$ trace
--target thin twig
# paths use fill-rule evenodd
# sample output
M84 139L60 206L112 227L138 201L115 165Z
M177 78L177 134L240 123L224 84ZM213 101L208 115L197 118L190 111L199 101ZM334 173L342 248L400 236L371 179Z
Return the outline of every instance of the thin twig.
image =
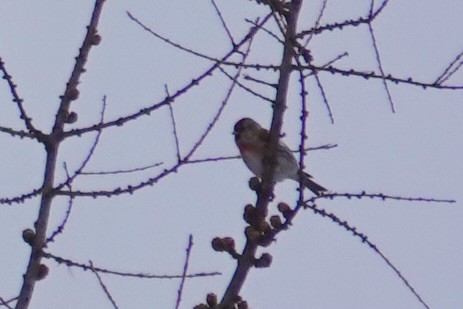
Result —
M314 70L321 71L333 74L337 74L348 77L353 76L361 77L367 79L378 79L390 81L397 84L402 83L421 87L425 89L428 88L440 89L457 90L463 89L463 86L460 85L456 86L449 86L426 82L420 82L416 81L411 78L403 78L395 77L390 74L382 75L384 74L379 74L373 71L369 72L358 71L351 69L345 69L337 68L333 66L328 66L320 67L312 64L303 66L303 68L306 68L310 70ZM259 67L262 69L265 67L261 66ZM270 68L274 70L274 67Z
M238 155L234 156L223 156L207 158L197 159L189 159L191 160L185 162L185 164L192 164L210 162L215 162L228 160L241 159L241 155ZM304 151L327 150L338 147L338 145L336 144L326 144L321 146L311 147L305 148ZM300 152L299 151L299 150L291 150L291 152L296 153Z
M181 160L180 148L179 141L174 113L172 104L168 104L169 112L173 129L173 133L175 142L176 152L177 162L180 162ZM167 97L171 97L170 96L167 85L165 85L165 89Z
M0 307L3 306L7 307L9 309L14 309L8 304L16 299L18 298L16 296L15 298L8 300L4 300L1 296L0 299Z
M304 161L306 154L305 148L305 144L307 137L306 122L309 112L307 108L307 95L308 93L306 89L305 82L305 78L302 70L298 70L299 78L300 91L301 103L301 111L300 120L301 126L300 133L299 152L298 150L299 158L299 167L302 172L305 168ZM299 182L299 189L298 187L299 192L298 203L299 205L304 199L304 188L303 179L304 178L300 177ZM300 65L300 61L299 57L294 57L295 61Z
M99 283L105 294L115 309L117 309L119 308L116 303L114 299L110 293L108 289L102 280L101 276L99 275L98 271L96 271L91 260L89 261L90 269L95 275Z
M0 70L3 74L3 79L5 79L9 87L11 95L12 95L13 101L17 106L20 113L20 118L23 119L25 125L31 135L37 139L42 140L43 135L40 131L36 129L32 123L32 119L28 115L23 105L23 99L19 95L16 90L17 86L13 81L11 76L6 69L5 64L2 58L0 56Z
M191 251L193 244L193 236L190 234L189 236L188 245L186 249L186 255L184 264L183 269L182 277L180 283L180 284L177 295L176 307L174 308L178 309L180 306L182 295L183 290L186 279Z
M224 109L229 101L237 83L236 82L241 74L243 67L239 66L225 97L222 103L211 122L208 125L206 129L203 134L193 146L189 153L182 159L187 162L189 159L203 142L208 135L219 119ZM244 63L249 55L251 47L253 40L252 36L248 43L247 49L244 53L241 62Z
M347 27L356 27L360 25L367 24L373 21L383 10L386 6L390 0L385 0L376 11L372 14L368 14L367 17L362 17L355 19L351 19L343 21L338 23L328 24L314 28L302 31L296 35L296 38L300 38L304 37L313 33L318 34L325 31L341 30Z
M41 188L37 188L39 189L34 189L30 192L22 194L18 196L8 198L6 197L4 198L0 198L0 204L4 204L9 205L23 203L28 199L30 199L39 195L43 192L43 189Z
M34 139L35 135L31 133L20 130L16 130L11 128L0 126L0 132L3 132L8 134L14 137L15 136L17 136L21 138L21 139L25 137L29 138Z
M329 103L327 97L326 93L319 77L316 71L313 71L313 75L319 89L322 96L323 102L328 112L328 115L332 124L334 124L334 117Z
M389 258L385 256L381 250L377 246L377 245L370 241L364 233L358 232L357 228L350 226L347 221L342 220L332 213L327 212L326 210L317 208L314 203L313 205L308 204L304 207L311 209L315 213L320 215L323 217L328 218L342 227L353 234L354 236L359 238L381 257L384 262L390 267L406 286L410 291L418 300L425 308L430 309L426 302L424 301L422 297L411 284L409 280L405 278L401 271L393 264Z
M441 84L447 80L460 68L463 63L463 61L460 61L460 60L463 56L463 51L461 51L456 57L447 67L444 71L434 82L436 84ZM452 71L452 68L459 60L460 62Z
M226 24L226 23L221 13L221 12L216 3L214 0L211 0L212 5L213 5L216 12L220 20L222 25L226 32L231 42L232 46L235 46L235 42L231 33L231 32Z
M440 199L420 197L405 197L390 195L379 193L367 193L364 191L360 193L326 193L321 196L312 198L304 202L306 203L313 201L313 202L318 199L327 199L325 198L331 199L341 197L349 199L355 198L359 199L366 198L386 200L406 201L411 202L419 202L442 203L447 203L449 204L456 203L456 200L450 199Z
M108 274L125 277L139 278L144 279L181 279L183 275L156 275L142 272L136 273L117 271L107 269L94 266L93 265L93 269L98 272ZM81 263L68 259L51 254L52 253L43 252L43 257L53 260L59 264L63 264L69 267L74 267L79 268L85 271L91 269L91 266L88 264ZM188 278L205 277L221 275L223 273L217 272L200 272L186 275L185 277Z
M379 71L380 71L382 77L382 82L388 98L392 112L395 113L395 109L393 100L385 78L385 74L383 68L381 58L379 51L373 28L371 23L372 22L368 23L368 27L373 46L377 63ZM374 1L371 2L370 14L373 14L373 11Z
M318 28L319 26L327 5L328 0L323 0L322 6L317 17L315 24L313 28ZM309 34L304 44L302 45L306 48L314 36L315 32L313 32Z
M68 206L64 217L62 221L46 240L46 244L53 242L56 236L63 233L65 225L66 225L70 215L73 204L74 199L73 197L69 197L68 202ZM66 162L64 162L63 165L66 174L68 179L71 177L67 168ZM66 185L71 192L72 190L72 185L73 184L69 183Z
M67 186L71 185L74 180L79 176L84 168L85 168L92 158L98 144L102 133L102 129L98 130L93 143L89 150L88 154L86 156L79 166L74 172L72 176L71 177L67 171L68 175L68 176L65 182L56 187L57 190L61 189L63 186ZM104 119L106 107L106 96L107 95L103 96L102 104L102 108L100 112L100 124L104 123Z
M156 163L141 167L129 169L122 170L106 171L97 171L83 172L85 171L80 172L80 175L91 175L93 176L106 175L125 174L130 173L137 172L157 167L163 164L163 162L158 162L160 163Z
M236 84L247 92L263 100L268 102L273 103L273 100L263 95L258 93L252 89L246 86L242 83L237 80L235 80ZM227 77L231 80L233 80L234 77L232 76L222 68L220 67L219 66L219 70ZM244 79L246 79L246 76L244 76Z
M258 84L260 84L271 87L272 89L276 89L277 88L277 84L270 83L259 79L257 79L249 75L244 75L244 79L247 80L254 82Z
M253 25L258 27L264 31L267 34L273 38L278 42L282 44L284 44L284 40L278 37L279 36L272 31L263 26L258 25L258 24L253 21L249 19L245 19L245 21Z
M349 199L355 198L359 199L366 198L386 200L396 200L412 202L425 202L448 203L455 203L455 200L414 197L404 197L388 195L380 193L376 194L362 192L360 193L330 193L319 196L315 196L301 203L297 203L296 207L289 213L285 217L286 221L278 228L273 229L267 236L269 240L275 240L277 235L282 231L287 230L292 224L293 220L301 208L310 209L315 213L331 220L348 231L354 236L361 239L362 242L367 244L373 251L378 254L381 258L396 274L423 306L430 308L424 301L422 297L400 271L382 251L363 233L359 232L357 228L350 225L347 221L339 219L336 215L316 206L315 201L322 199L331 199L343 197Z

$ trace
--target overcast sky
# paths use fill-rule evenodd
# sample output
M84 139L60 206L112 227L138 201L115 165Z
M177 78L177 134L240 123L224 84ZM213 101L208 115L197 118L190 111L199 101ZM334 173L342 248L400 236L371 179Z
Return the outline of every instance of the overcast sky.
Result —
M304 165L320 184L335 192L367 192L412 197L427 197L458 200L451 204L364 200L326 200L318 203L368 236L404 275L432 308L463 308L462 186L463 128L463 91L424 89L414 86L389 84L396 110L393 114L381 81L327 74L319 74L336 120L332 125L315 81L307 81L310 115L308 121L308 145L337 144L335 149L309 152ZM195 238L190 263L190 272L222 271L222 276L188 280L184 289L182 309L204 302L207 293L214 292L221 297L236 266L228 255L212 251L209 241L216 236L233 236L240 250L244 242L242 211L245 204L255 202L255 195L246 185L251 174L239 159L188 166L131 196L76 199L65 232L47 248L48 252L86 264L91 259L96 266L122 271L168 274L181 274L189 233ZM231 46L210 1L172 1L107 1L100 22L101 44L92 50L79 88L81 97L70 107L80 118L67 129L87 126L98 121L103 95L107 95L107 119L115 119L162 100L166 84L172 94L204 71L211 63L174 48L148 34L126 16L126 10L163 35L203 53L220 58ZM261 251L273 254L272 268L252 270L241 294L253 308L424 308L377 254L330 220L307 211L299 214L291 228L278 236L277 242ZM43 1L36 3L3 0L0 4L0 53L36 126L48 133L86 29L94 1ZM462 50L463 4L459 1L392 0L373 25L385 73L431 83ZM115 176L83 176L76 180L74 190L110 189L129 184L136 184L175 164L175 147L168 109L161 109L150 116L104 132L87 171L105 171L134 168L162 162L162 166L138 173ZM0 205L0 266L0 296L6 300L18 294L31 249L21 239L22 230L34 226L40 200L34 199L19 205ZM30 308L112 308L93 274L45 260L51 274L36 285ZM0 134L0 198L16 196L41 186L45 153L41 144ZM225 97L230 81L218 72L174 103L181 150L184 155L200 136ZM272 110L268 104L237 88L219 121L193 158L234 155L238 153L231 134L234 122L243 117L252 117L268 128ZM335 64L342 68L371 71L377 68L367 26L317 35L309 46L317 64L324 64L346 51L350 54ZM120 308L174 308L179 280L134 279L101 275ZM266 16L267 8L250 1L217 1L236 39L243 37L250 25L244 19ZM78 167L88 152L95 134L88 134L61 144L57 182L65 177L63 162L72 170ZM369 1L329 1L321 24L358 18L368 13ZM299 139L299 91L294 77L284 121L285 143L296 149ZM282 48L262 32L255 40L249 63L279 64ZM24 129L3 79L0 85L0 125ZM269 212L276 213L276 202L284 201L293 206L297 198L296 183L288 181L277 185L275 202ZM322 1L306 1L300 16L300 30L313 26ZM49 228L50 232L62 221L68 201L61 197L54 201ZM253 76L276 82L276 73L246 71ZM463 73L458 71L446 84L463 85ZM272 98L273 90L247 83Z

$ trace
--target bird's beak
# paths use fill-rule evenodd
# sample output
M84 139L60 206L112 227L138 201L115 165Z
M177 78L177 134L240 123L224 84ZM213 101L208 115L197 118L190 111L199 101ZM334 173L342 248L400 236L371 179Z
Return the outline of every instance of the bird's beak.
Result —
M235 130L234 132L233 130L232 135L236 136L238 134Z

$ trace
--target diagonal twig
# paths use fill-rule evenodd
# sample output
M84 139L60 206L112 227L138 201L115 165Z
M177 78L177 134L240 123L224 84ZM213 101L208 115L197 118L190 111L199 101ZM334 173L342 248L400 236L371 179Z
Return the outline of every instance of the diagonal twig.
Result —
M177 295L176 307L174 308L178 309L180 306L183 290L185 282L188 269L190 256L193 244L193 236L190 234L189 236L188 245L186 249L186 255L183 269L182 276L180 284Z
M181 160L180 147L179 140L178 136L176 123L172 104L168 104L171 121L173 129L173 133L175 142L176 152L177 162L180 162ZM165 90L168 98L170 96L167 85L165 85Z
M99 283L105 294L115 309L117 309L119 308L116 303L114 299L110 293L107 287L102 280L101 276L99 275L98 271L96 271L91 260L89 262L90 266L90 270L94 273Z
M392 112L395 113L395 109L394 104L388 85L386 81L381 59L377 42L371 22L368 23L368 28L374 50L378 68L382 77L382 82L388 98ZM370 14L373 15L373 11L374 1L371 2Z
M0 56L0 70L3 74L3 79L5 79L10 89L10 92L13 98L13 102L16 103L20 113L20 117L24 122L27 129L32 136L42 141L44 134L35 128L32 123L32 119L28 115L23 105L23 99L19 95L16 90L17 86L13 81L11 76L6 69L5 64L2 58Z
M220 20L222 25L226 32L229 39L233 47L235 44L235 42L231 33L223 17L221 12L216 3L214 0L211 0L212 5L213 5L216 12Z

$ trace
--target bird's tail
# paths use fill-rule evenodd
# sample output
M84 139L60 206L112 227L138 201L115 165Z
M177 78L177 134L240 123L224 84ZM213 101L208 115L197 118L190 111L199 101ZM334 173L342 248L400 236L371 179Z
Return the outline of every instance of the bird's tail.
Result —
M299 174L300 180L305 187L312 191L315 195L319 196L328 191L327 189L313 181L312 178L312 176L308 174L301 171Z

